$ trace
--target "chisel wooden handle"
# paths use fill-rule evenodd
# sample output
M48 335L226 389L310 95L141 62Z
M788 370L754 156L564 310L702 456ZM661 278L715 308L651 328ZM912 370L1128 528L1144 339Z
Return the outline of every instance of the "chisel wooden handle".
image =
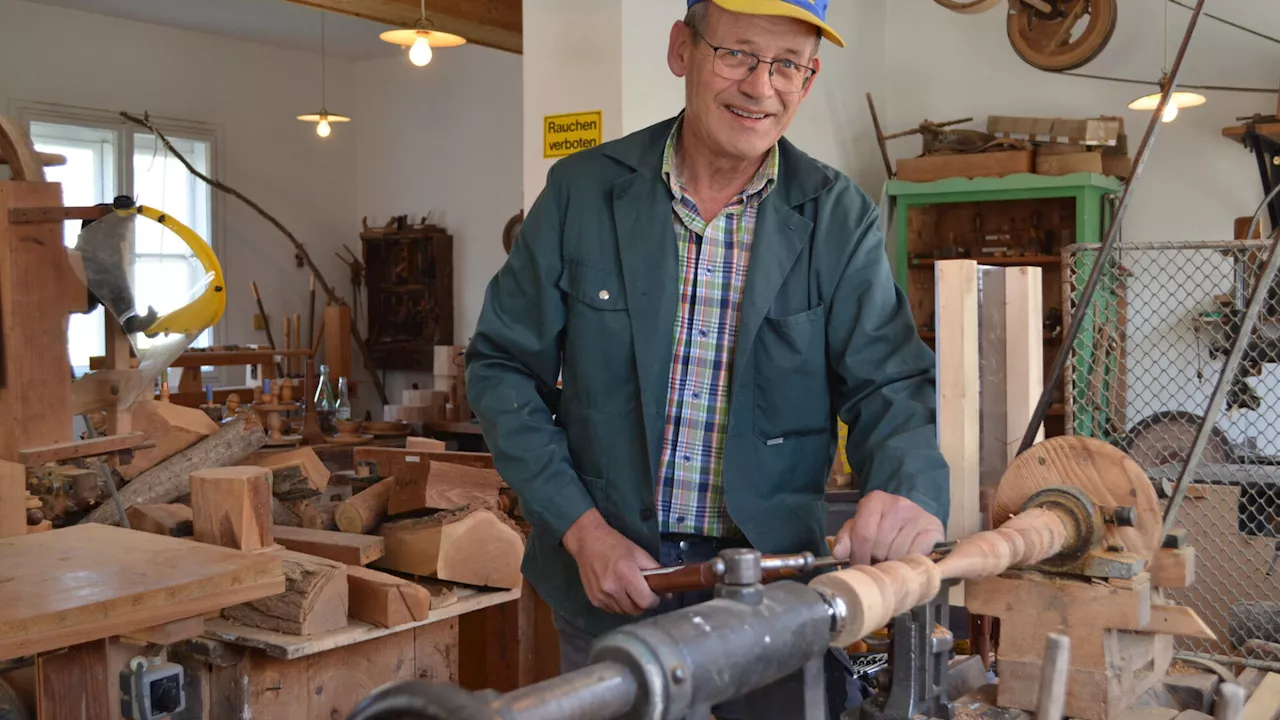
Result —
M645 578L651 590L658 595L673 593L689 592L714 587L719 579L710 561L686 565L645 572Z
M1035 563L1053 556L1074 541L1061 517L1049 509L1033 508L1017 515L995 530L981 532L959 541L948 555L937 563L924 556L914 556L869 566L854 567L821 575L808 584L833 593L843 601L847 610L846 620L833 645L846 646L887 625L893 617L927 602L938 594L944 579L977 579L998 575L1013 566Z

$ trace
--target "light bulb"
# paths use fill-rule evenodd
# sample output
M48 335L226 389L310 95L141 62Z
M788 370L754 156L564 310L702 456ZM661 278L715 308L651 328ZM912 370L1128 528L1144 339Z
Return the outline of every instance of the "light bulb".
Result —
M329 122L325 119L321 119L318 123L316 129L317 136L323 137L321 138L330 136L331 128Z
M409 58L413 64L420 67L428 64L432 59L433 53L427 38L420 33L415 40L409 51Z
M1164 110L1162 117L1162 122L1167 123L1172 122L1178 115L1179 110L1175 103L1171 100Z

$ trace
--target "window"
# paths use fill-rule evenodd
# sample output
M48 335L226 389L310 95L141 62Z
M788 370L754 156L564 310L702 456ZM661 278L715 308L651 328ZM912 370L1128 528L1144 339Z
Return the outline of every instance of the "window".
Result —
M109 202L118 195L130 195L139 204L157 207L192 228L216 250L214 196L207 184L192 175L153 135L126 124L113 114L71 109L62 112L42 105L21 112L37 150L63 155L68 159L64 165L45 168L48 180L62 184L64 205L83 206ZM155 222L139 219L128 263L137 306L143 312L150 305L163 313L190 302L193 288L203 288L204 270L181 239ZM77 376L88 371L90 357L104 355L104 309L98 308L91 314L70 316L67 351ZM202 127L162 127L173 146L202 173L210 174L214 166L216 133ZM74 247L81 228L81 221L67 221L63 242ZM192 345L206 348L214 343L214 331L210 327ZM207 382L218 383L221 379L214 368L204 368ZM145 347L150 341L143 336L139 342Z

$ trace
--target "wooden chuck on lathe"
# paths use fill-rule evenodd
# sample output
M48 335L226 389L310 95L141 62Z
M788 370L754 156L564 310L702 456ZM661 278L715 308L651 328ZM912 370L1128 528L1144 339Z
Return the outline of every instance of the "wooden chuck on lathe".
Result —
M965 605L972 614L999 617L1003 623L997 661L1000 678L997 701L1001 707L1035 711L1046 639L1050 632L1068 636L1072 645L1065 711L1068 716L1094 720L1114 718L1164 675L1172 659L1172 637L1182 635L1214 639L1213 634L1191 609L1166 602L1152 576L1164 579L1163 586L1183 586L1193 577L1190 548L1162 549L1160 506L1154 488L1139 466L1122 451L1100 440L1074 435L1047 439L1018 457L1000 480L992 515L997 528L962 539L938 562L919 556L823 574L809 584L844 603L846 619L832 645L846 646L889 624L893 618L936 597L946 580L965 580Z

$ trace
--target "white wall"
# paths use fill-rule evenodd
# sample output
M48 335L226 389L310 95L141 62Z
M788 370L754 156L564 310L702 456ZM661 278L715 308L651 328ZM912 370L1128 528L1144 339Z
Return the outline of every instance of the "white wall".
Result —
M0 112L10 112L11 103L37 101L168 117L212 124L221 132L217 175L274 215L306 244L326 277L341 288L347 285L345 268L334 255L334 250L356 238L355 133L351 125L335 125L332 136L321 141L312 125L294 120L296 115L319 109L319 56L164 27L13 0L0 0ZM240 202L222 195L217 248L229 288L227 311L220 325L222 343L266 342L264 335L251 329L255 306L249 282L257 281L268 313L275 318L302 312L305 327L308 272L295 266L293 249L275 229ZM354 113L353 70L350 63L330 59L328 66L328 101L331 112ZM275 328L277 342L283 342L281 326Z
M354 123L359 151L356 161L357 208L371 226L384 224L391 216L407 214L415 221L430 211L433 221L449 230L454 240L454 344L465 345L474 330L488 281L507 258L501 240L505 223L522 208L521 55L469 45L437 51L428 67L416 68L403 57L357 63L356 82L360 122ZM399 390L425 378L418 373L390 372L386 378L391 403L398 404ZM359 239L352 237L351 248L358 251Z

